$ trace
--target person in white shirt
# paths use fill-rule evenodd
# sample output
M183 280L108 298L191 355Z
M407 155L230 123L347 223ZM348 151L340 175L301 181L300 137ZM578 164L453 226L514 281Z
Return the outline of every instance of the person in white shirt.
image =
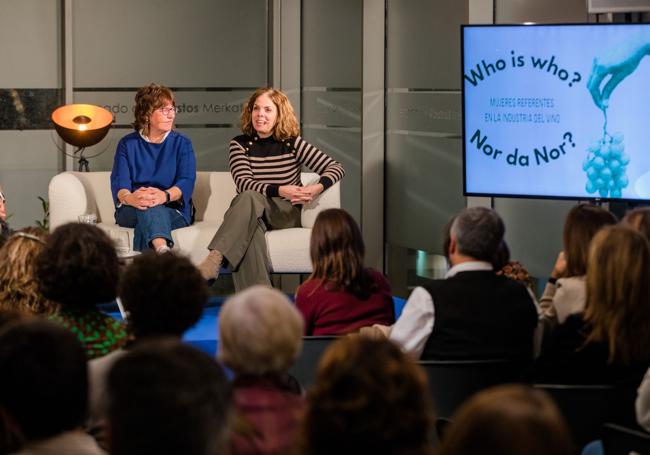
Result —
M454 219L450 229L450 238L447 252L451 267L443 280L433 280L423 286L416 288L410 296L401 316L389 331L389 338L417 358L430 359L532 358L534 335L539 321L538 312L534 300L524 285L512 280L495 274L492 265L503 244L505 228L499 215L493 210L481 207L464 209Z

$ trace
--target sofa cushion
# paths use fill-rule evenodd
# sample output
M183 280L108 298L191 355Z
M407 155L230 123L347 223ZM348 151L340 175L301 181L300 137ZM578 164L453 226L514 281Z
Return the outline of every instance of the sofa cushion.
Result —
M272 230L265 233L271 268L272 271L287 273L311 273L312 269L309 250L309 246L311 233L311 229L307 228L289 228L287 229Z

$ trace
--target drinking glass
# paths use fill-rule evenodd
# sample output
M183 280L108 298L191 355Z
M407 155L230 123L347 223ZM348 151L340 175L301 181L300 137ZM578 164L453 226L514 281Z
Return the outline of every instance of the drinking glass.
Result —
M113 241L118 256L127 255L131 250L130 236L128 231L120 230L110 230L110 236Z
M97 224L97 218L96 214L92 213L86 213L88 214L83 214L78 216L78 219L80 223L91 224Z

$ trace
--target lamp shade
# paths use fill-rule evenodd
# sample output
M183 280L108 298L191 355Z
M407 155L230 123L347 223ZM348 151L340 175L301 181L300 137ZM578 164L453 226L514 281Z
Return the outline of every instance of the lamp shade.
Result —
M87 147L94 145L101 141L106 135L113 121L113 115L107 110L98 106L87 104L69 104L58 108L52 112L51 118L54 124L56 130L60 137L67 143L80 148Z

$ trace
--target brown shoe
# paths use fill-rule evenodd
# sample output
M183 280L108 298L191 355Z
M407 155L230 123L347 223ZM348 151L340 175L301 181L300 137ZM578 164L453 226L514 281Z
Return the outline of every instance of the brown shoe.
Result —
M211 250L207 256L198 266L200 272L205 280L216 280L218 277L223 259L223 255L217 250Z

